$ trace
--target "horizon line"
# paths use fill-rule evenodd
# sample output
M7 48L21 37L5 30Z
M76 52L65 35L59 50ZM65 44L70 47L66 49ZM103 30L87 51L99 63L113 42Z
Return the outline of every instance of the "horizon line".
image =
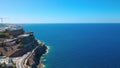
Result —
M55 22L51 23L47 23L49 22L43 23L7 23L3 22L5 23L0 23L1 24L120 24L120 22L72 22L74 23L70 22L61 22L53 23Z

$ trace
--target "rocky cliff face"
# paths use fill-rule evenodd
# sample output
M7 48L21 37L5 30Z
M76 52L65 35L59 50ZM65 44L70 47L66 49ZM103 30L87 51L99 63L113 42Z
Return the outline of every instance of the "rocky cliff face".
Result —
M0 35L0 40L3 40L1 41L0 42L0 54L6 56L13 58L16 57L20 57L27 53L27 52L31 52L35 49L34 53L32 54L34 55L31 55L27 62L27 65L31 67L32 68L37 68L38 64L39 66L40 61L40 57L45 53L46 53L47 47L43 44L39 45L41 44L39 43L38 42L35 38L33 32L27 32L27 33L22 29L15 30L17 29L17 28L14 30L10 30L10 31L5 28L6 29L1 30L1 34L7 36L5 35L9 36L13 36L11 37L7 37L7 38L2 36L2 38ZM34 48L38 47L37 48L37 49Z
M29 45L26 46L24 44L23 46L19 46L18 48L20 49L14 52L13 54L10 55L10 57L19 57L19 56L22 56L28 52L32 51L35 47L38 46L38 44L37 41L34 41L33 43L31 43ZM25 46L25 47L24 46Z
M7 30L6 30L8 34L14 36L12 37L16 37L22 34L24 34L24 30L22 29L18 29L20 30L9 30L11 31Z
M38 68L38 65L41 64L41 56L46 53L47 49L48 48L44 45L45 46L41 46L36 49L34 53L34 55L32 55L29 59L27 63L27 65L33 68ZM41 68L42 68L42 67L41 66Z
M38 44L34 37L34 35L30 35L29 37L23 38L21 39L20 37L20 42L19 40L18 42L19 38L16 40L4 42L2 46L0 46L0 53L1 53L6 56L14 57L18 57L23 55L27 52L30 51L35 48ZM14 42L14 43L13 44L13 42Z

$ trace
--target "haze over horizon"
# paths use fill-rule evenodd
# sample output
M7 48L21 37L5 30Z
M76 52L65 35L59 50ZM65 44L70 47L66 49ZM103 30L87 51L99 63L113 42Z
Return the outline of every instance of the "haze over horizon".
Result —
M5 18L4 23L120 23L120 0L0 0L0 9L1 9L0 13L0 17L1 17Z

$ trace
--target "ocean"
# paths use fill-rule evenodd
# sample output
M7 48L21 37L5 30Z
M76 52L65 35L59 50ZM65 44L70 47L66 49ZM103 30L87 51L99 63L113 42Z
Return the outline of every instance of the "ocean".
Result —
M98 23L99 24L91 23L82 23L80 24L28 24L24 25L24 29L27 31L33 31L36 38L39 39L44 42L50 47L49 52L48 54L44 56L44 60L45 59L47 60L42 62L45 64L45 68L120 68L120 24L115 23L117 24L110 23L112 24Z

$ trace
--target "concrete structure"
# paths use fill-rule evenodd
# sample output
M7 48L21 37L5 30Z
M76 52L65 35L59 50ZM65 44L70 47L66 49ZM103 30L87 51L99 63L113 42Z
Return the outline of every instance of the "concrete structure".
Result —
M4 63L9 64L10 62L10 58L5 56L0 56L0 64Z

